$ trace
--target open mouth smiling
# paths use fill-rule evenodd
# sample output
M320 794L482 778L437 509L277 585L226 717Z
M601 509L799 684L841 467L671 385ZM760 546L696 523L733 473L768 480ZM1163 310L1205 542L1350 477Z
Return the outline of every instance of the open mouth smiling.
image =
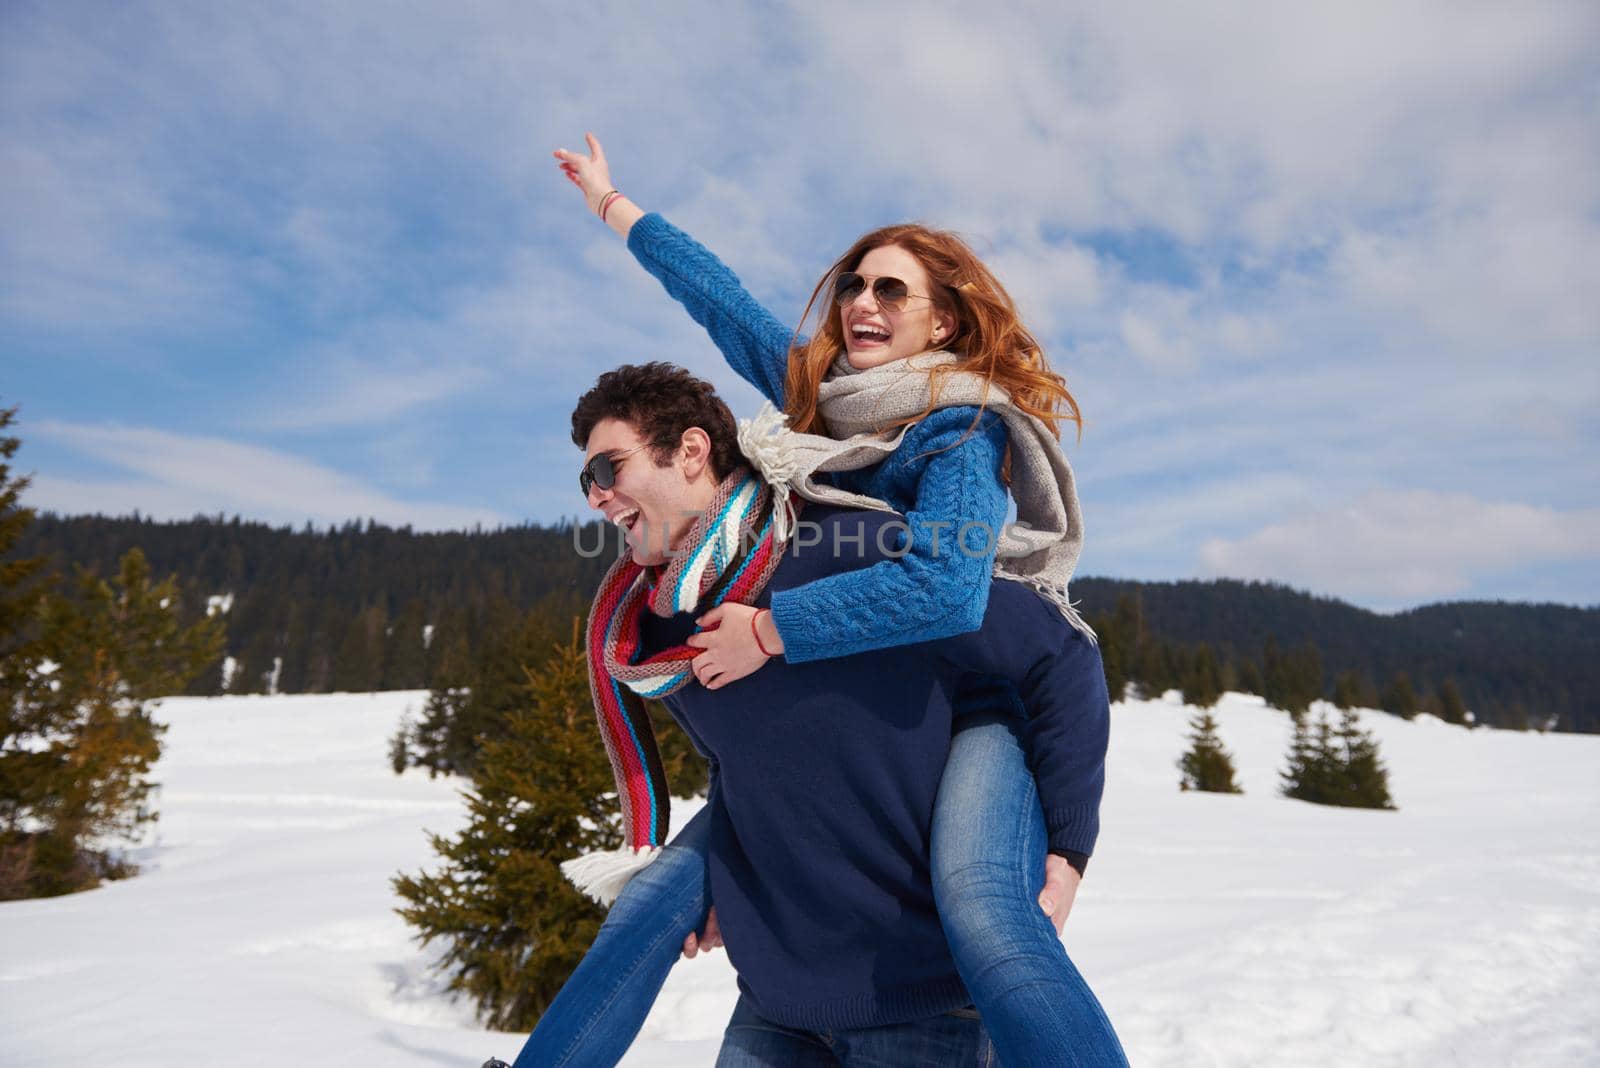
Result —
M891 336L890 331L876 324L868 322L855 322L850 327L850 336L859 345L875 345L887 343Z

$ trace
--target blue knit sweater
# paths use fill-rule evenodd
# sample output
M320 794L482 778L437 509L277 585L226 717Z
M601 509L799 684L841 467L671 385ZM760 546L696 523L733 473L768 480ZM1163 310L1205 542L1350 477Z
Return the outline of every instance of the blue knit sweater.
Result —
M1109 707L1098 650L1030 589L1020 583L989 579L988 608L979 628L961 636L806 663L771 662L755 673L715 691L691 685L666 698L667 706L714 765L708 876L726 946L744 991L761 1015L782 1025L810 1030L876 1026L931 1016L969 1003L950 955L933 899L928 857L934 802L952 736L952 697L974 674L1007 681L1020 696L1048 763L1067 769L1077 788L1058 820L1064 839L1087 851L1097 831ZM821 530L820 543L790 546L758 604L773 602L807 585L869 570L885 560L877 538L894 516L810 505L804 515ZM689 613L664 620L647 613L640 626L644 656L676 643L693 629Z
M968 521L985 525L977 530L999 531L1006 520L1008 501L999 473L1007 439L1002 419L987 412L975 431L976 407L941 408L909 429L898 450L879 465L837 476L842 487L881 499L904 515L913 537L903 556L857 573L818 581L773 599L772 612L788 662L799 663L974 631L984 616L995 549L973 554L954 550L954 534ZM748 293L720 259L654 212L637 221L629 233L628 248L707 331L734 370L781 408L792 333Z
M784 646L783 660L794 665L970 633L982 623L991 593L995 540L973 536L964 552L954 546L954 536L968 521L983 524L970 532L1002 529L1009 501L999 474L1008 438L1001 418L989 411L980 418L975 406L936 410L907 431L898 450L876 466L835 476L845 488L882 499L905 516L912 542L899 545L896 558L785 588L771 596L770 607ZM631 227L627 244L634 256L705 329L733 369L781 409L793 333L756 300L717 256L656 213L649 213ZM1104 739L1089 764L1044 759L1046 724L1029 719L1026 737L1030 766L1037 780L1052 852L1063 854L1082 872L1095 838L1073 830L1078 801L1103 766ZM1016 692L1007 684L971 685L958 700L960 714L1016 707Z

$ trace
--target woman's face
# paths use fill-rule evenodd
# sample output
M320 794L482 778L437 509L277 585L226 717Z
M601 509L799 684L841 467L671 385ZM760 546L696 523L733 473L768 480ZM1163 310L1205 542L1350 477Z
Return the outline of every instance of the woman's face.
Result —
M866 279L867 284L854 300L838 308L848 361L856 369L868 369L938 348L949 339L954 327L954 316L935 307L931 297L930 281L923 266L912 253L896 244L873 248L861 260L854 270ZM871 283L878 277L894 277L906 283L912 296L901 311L893 311L879 305Z

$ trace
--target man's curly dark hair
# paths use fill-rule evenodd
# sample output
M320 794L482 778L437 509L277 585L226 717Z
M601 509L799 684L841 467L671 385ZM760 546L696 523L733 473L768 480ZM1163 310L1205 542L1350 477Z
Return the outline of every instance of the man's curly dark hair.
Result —
M580 449L585 447L596 424L609 417L630 423L650 446L656 464L665 466L687 428L700 427L711 440L710 464L714 476L720 481L744 462L737 443L737 428L733 415L711 385L682 368L664 361L637 365L626 365L602 374L594 386L580 398L571 416L572 440Z

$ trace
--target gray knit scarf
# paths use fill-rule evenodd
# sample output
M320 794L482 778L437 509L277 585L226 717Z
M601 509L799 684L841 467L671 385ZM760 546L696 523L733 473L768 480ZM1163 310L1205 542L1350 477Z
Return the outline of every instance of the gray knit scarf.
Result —
M854 369L842 353L819 388L819 413L839 439L789 431L784 414L767 404L754 419L740 422L739 441L742 452L775 488L792 491L813 502L893 512L886 502L814 481L817 474L857 470L876 464L899 447L908 427L887 438L880 428L925 412L933 401L930 369L959 362L959 357L947 351L934 351L865 370ZM1082 549L1083 525L1072 469L1057 439L1041 421L1018 408L1001 386L986 385L982 375L957 371L943 377L937 408L983 405L1003 418L1010 439L1010 492L1017 505L1018 521L998 533L995 576L1028 583L1054 604L1074 627L1093 639L1093 631L1068 598L1067 587ZM792 516L780 520L780 536L788 536L782 524L792 521Z

